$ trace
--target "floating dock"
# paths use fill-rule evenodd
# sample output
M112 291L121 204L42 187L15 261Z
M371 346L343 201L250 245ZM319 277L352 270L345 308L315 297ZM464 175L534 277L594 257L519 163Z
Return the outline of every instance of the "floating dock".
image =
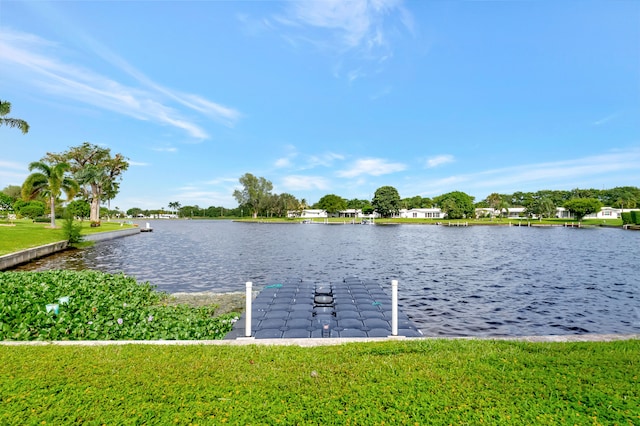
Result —
M258 339L298 338L387 337L393 335L393 313L392 298L378 282L361 280L356 277L347 277L341 282L315 282L299 280L290 280L266 286L251 303L251 333L246 333L246 314L236 322L234 328L224 339L233 339L247 337ZM422 337L422 333L405 314L396 310L397 316L397 336L412 337Z

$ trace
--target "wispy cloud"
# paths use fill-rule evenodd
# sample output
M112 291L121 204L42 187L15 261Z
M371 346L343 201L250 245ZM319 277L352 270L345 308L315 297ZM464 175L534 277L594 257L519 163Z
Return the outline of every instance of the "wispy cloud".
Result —
M615 114L611 114L593 122L592 125L597 126L599 126L605 124L610 121L614 119L618 116L618 113L613 113Z
M319 176L290 175L283 177L279 186L289 191L304 190L326 190L330 188L329 182L326 178Z
M208 133L191 118L178 108L185 107L187 112L195 112L216 120L227 126L233 125L240 117L240 113L232 108L226 107L193 94L186 94L166 88L154 82L125 61L95 42L91 45L97 47L92 52L135 79L139 85L131 86L86 68L79 64L67 63L60 59L62 48L56 44L32 34L2 29L0 33L0 64L3 68L6 78L13 78L24 84L30 84L53 95L132 117L136 119L154 122L183 130L193 138L202 139L210 138Z
M406 164L390 162L384 159L374 158L365 158L356 160L349 169L338 172L337 175L340 177L353 178L362 175L366 175L377 176L399 172L403 171L407 168Z
M286 155L276 160L274 164L275 168L287 168L295 170L308 170L320 167L328 168L333 167L336 161L340 161L344 160L344 155L333 152L327 152L319 154L307 154L299 152L296 147L292 145L288 145L286 148Z
M627 180L621 180L621 176L630 176L629 181L640 179L640 149L631 149L569 160L529 164L486 170L475 173L455 175L421 182L419 192L432 195L436 195L453 190L482 191L487 193L494 192L533 191L558 188L565 189L570 189L574 187L593 187L598 188L610 181L617 182L613 185L622 185Z
M21 185L28 175L28 166L25 164L0 160L0 179L15 185Z
M429 168L434 168L444 164L450 163L454 161L454 157L451 155L446 154L444 155L440 155L428 158L426 161L426 167Z
M325 0L321 1L299 1L287 2L284 14L272 17L275 24L274 28L283 28L286 33L282 36L293 46L310 45L317 49L334 54L344 55L353 52L360 59L366 59L378 64L393 56L392 43L389 36L391 32L398 33L398 28L402 28L410 33L414 33L415 25L410 13L403 5L403 0ZM351 82L368 74L357 65L345 66L346 78ZM339 69L334 69L334 76L341 76Z
M151 149L154 151L161 152L165 152L174 153L178 151L179 150L175 147L156 147Z
M128 161L129 165L134 166L145 167L150 165L150 164L145 162L141 162L130 160Z

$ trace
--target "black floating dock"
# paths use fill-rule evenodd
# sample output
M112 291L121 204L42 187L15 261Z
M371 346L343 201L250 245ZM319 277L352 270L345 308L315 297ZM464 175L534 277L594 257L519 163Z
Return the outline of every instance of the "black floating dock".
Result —
M301 280L289 280L265 286L252 303L252 328L251 336L257 339L298 338L387 337L392 334L392 298L378 282L361 280L356 277L348 277L339 282L313 282ZM411 337L420 337L423 335L405 314L398 310L398 336ZM245 336L245 316L236 322L232 331L224 339L234 339Z

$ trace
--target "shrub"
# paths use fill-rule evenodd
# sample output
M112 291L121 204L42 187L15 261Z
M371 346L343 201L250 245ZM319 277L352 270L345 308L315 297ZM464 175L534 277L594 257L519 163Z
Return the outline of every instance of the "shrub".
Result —
M166 304L167 294L156 292L149 283L138 283L135 279L122 274L114 275L91 270L79 271L52 270L43 272L0 272L0 340L199 340L220 339L230 331L237 318L236 314L214 315L216 307L212 305L193 308L186 305L171 306Z
M71 214L67 213L65 218L63 222L63 226L62 228L65 239L71 244L75 244L81 242L83 239L82 234L81 236L82 225L75 223Z

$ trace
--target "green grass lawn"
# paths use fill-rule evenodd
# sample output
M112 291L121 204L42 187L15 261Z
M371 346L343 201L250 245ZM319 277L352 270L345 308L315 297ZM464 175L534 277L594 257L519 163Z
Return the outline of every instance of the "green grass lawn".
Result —
M312 425L413 424L533 424L640 425L640 340L584 343L525 343L520 341L430 340L362 343L306 348L294 346L155 346L137 345L88 347L80 346L0 346L0 423L4 425L41 424L159 424L236 424L307 424Z
M64 240L65 238L61 228L62 224L61 220L57 221L58 228L54 229L48 229L49 223L34 223L30 220L21 219L23 220L5 221L0 222L0 255L4 255L26 249ZM82 235L93 233L111 231L123 229L120 222L108 222L104 221L100 227L91 228L89 221L77 222L82 224ZM131 227L131 225L124 225L124 227Z

